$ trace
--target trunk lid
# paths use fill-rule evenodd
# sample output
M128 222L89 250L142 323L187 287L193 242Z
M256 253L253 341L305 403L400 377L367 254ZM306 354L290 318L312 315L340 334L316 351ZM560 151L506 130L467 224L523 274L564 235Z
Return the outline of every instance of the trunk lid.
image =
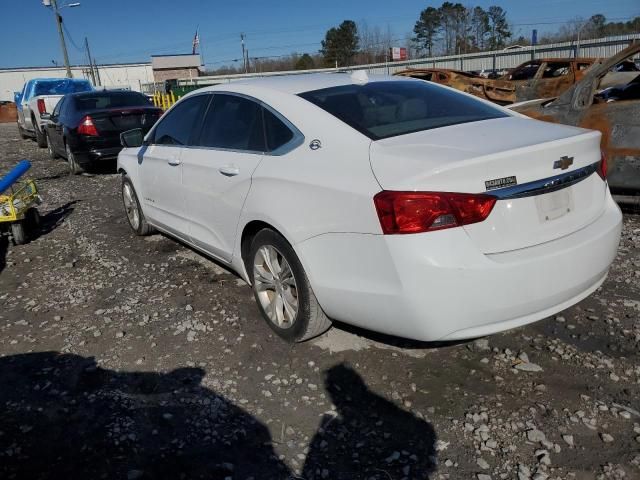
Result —
M90 116L100 136L111 137L119 137L120 133L129 130L137 128L142 128L144 133L148 132L149 130L162 114L162 110L155 107L149 107L140 106L136 107L121 107L117 108L96 110L83 112L83 118L85 114Z
M372 169L382 188L388 190L503 194L500 188L515 184L521 185L577 172L600 161L600 133L572 127L554 125L518 117L509 117L434 129L372 142L370 152L370 158ZM588 169L590 174L578 182L552 192L498 200L486 221L463 227L480 251L489 254L524 248L556 239L574 232L594 221L603 212L607 187L597 174ZM554 168L555 163L564 157L573 161L566 169Z

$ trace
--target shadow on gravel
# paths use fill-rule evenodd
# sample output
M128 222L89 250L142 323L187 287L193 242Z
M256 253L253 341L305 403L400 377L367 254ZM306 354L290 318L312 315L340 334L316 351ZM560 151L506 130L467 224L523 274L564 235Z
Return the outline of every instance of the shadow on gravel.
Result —
M5 235L0 234L0 272L2 272L6 265L6 256L8 248L8 237Z
M326 416L312 441L302 477L293 475L275 453L268 428L228 400L201 385L205 372L198 368L178 369L168 373L112 371L98 367L93 358L55 352L43 352L0 357L0 479L137 479L284 480L290 478L348 480L398 478L427 479L435 467L435 434L431 425L369 391L356 371L343 365L334 366L326 374L326 388L337 408L337 416Z
M433 349L438 349L471 343L474 339L443 341L422 341L403 338L372 331L348 324L333 320L332 328L338 328L346 332L366 338L372 341L404 349L414 350Z
M435 446L436 436L434 429L429 423L399 408L394 404L369 390L359 375L351 367L341 364L333 367L325 373L325 386L336 408L337 416L325 415L319 428L310 445L302 476L306 480L328 478L335 480L375 479L380 480L407 478L424 480L436 470L437 463Z
M41 236L49 233L62 224L65 219L73 212L75 203L81 202L79 200L73 200L49 212L41 218L41 222L42 226L41 231Z
M275 456L267 428L246 412L200 384L205 372L198 368L177 369L166 374L150 372L117 372L97 367L93 359L75 355L45 352L11 356L0 358L0 478L5 479L190 479L194 478L219 479L286 479L289 474L285 465Z

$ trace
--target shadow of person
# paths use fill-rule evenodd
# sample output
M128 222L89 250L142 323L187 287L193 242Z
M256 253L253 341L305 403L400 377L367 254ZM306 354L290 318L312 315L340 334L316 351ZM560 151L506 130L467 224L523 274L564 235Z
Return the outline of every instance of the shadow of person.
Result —
M302 476L305 480L328 479L335 480L382 479L428 479L430 474L436 470L435 435L433 427L427 422L400 408L369 390L360 376L352 368L340 363L328 370L325 375L325 385L336 408L337 416L325 415L319 428L310 445Z
M92 358L54 352L43 352L0 357L0 478L5 479L204 479L288 479L288 469L275 455L268 429L248 413L200 384L206 372L198 368L178 369L166 374L149 372L118 372L98 367Z

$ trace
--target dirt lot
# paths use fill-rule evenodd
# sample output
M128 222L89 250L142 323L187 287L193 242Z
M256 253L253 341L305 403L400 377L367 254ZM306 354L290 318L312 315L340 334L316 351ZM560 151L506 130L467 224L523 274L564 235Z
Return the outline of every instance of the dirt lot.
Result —
M139 239L130 233L119 199L120 176L110 173L69 177L64 160L53 161L31 141L19 139L15 124L0 125L0 173L23 157L33 160L32 176L42 189L43 235L26 245L15 247L0 240L0 478L181 479L425 479L640 479L640 216L625 214L623 238L611 275L599 291L575 307L529 327L458 345L433 345L393 339L338 325L317 340L289 347L274 336L258 314L249 287L236 276L161 234Z

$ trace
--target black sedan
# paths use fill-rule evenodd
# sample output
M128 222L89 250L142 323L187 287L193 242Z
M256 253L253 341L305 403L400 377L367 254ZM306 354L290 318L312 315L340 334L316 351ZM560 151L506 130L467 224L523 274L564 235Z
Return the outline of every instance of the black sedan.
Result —
M162 110L152 105L142 93L126 91L111 91L103 90L65 95L58 103L51 114L43 117L47 121L46 130L50 158L62 156L67 159L71 174L81 173L96 162L115 159L122 148L120 141L120 133L140 127L145 135L162 114Z

